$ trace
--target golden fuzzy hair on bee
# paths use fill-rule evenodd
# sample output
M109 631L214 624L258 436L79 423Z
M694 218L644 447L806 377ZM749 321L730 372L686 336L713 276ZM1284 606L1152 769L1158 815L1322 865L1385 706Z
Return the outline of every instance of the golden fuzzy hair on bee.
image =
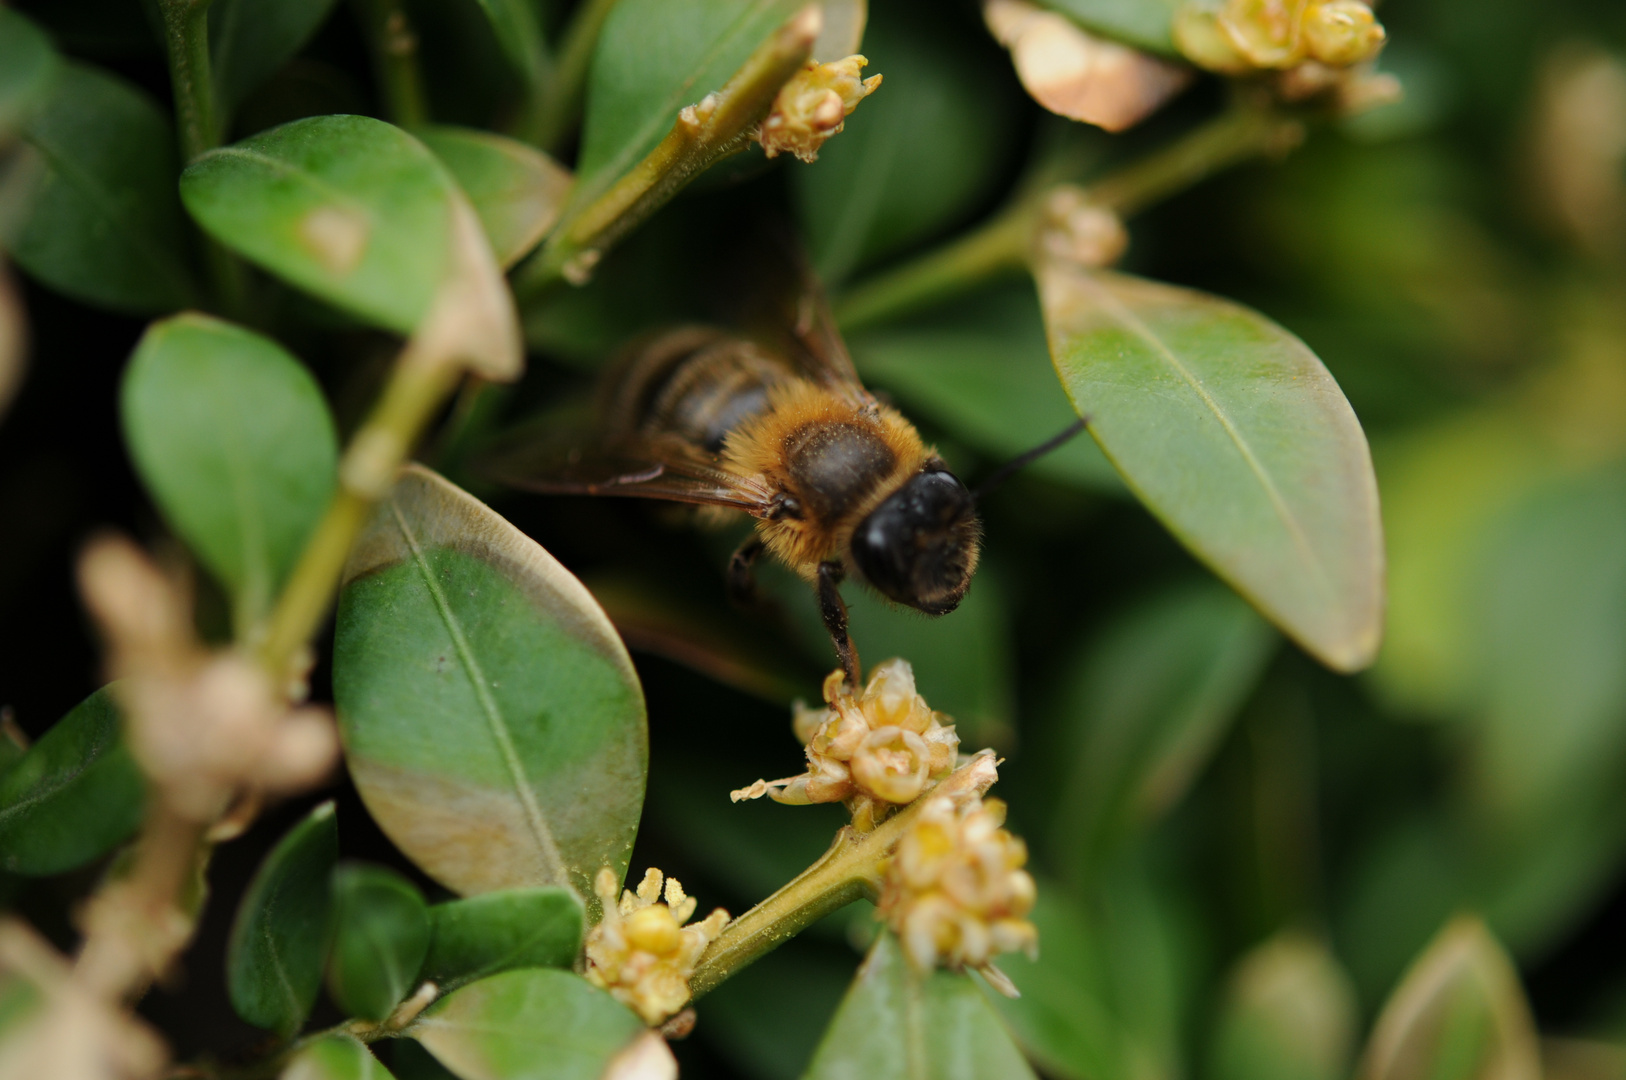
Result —
M772 389L767 410L729 434L723 453L725 468L739 475L761 477L769 487L798 495L811 512L799 517L763 520L760 533L771 551L809 579L823 560L842 557L853 530L878 503L919 470L930 455L912 424L895 410L871 400L861 405L811 381L799 380ZM858 428L865 440L877 442L891 459L867 478L867 493L832 514L816 513L817 493L804 490L788 466L786 448L815 433Z

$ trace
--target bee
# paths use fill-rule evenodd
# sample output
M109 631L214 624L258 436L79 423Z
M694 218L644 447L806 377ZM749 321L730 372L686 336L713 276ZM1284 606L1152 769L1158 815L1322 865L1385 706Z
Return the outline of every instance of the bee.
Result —
M741 511L757 520L756 530L729 560L729 591L740 600L754 595L754 566L765 551L814 586L824 623L851 685L859 686L859 664L839 586L850 576L892 601L937 617L955 610L966 594L978 563L981 528L975 497L902 414L864 388L821 295L809 287L794 304L794 316L781 333L753 337L707 326L683 326L646 341L610 367L600 385L596 435L562 449L519 454L492 470L497 479L539 492L645 497Z

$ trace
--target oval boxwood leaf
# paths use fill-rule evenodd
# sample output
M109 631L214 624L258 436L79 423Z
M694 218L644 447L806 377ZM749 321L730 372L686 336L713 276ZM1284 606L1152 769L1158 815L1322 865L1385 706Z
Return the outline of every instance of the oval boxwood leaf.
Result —
M273 341L245 329L200 314L183 314L151 326L139 343L124 376L120 403L125 436L138 471L169 523L232 594L240 628L262 616L325 509L335 484L338 451L335 429L319 387L305 368Z
M600 1080L609 1062L645 1030L642 1020L608 994L572 972L541 968L511 971L465 986L435 1003L406 1032L463 1080Z
M175 145L168 117L146 95L120 79L91 67L63 62L44 98L21 123L25 145L6 173L0 191L0 205L11 204L0 220L0 243L26 272L51 288L90 304L136 313L166 312L193 304L196 292L186 252L187 238L175 194Z
M1056 378L1035 293L1028 284L1013 282L911 320L857 333L848 342L864 382L889 390L916 416L933 422L987 455L1011 459L1076 422L1076 415ZM1037 474L1097 491L1124 494L1123 483L1093 440L1079 436L1027 466Z
M643 696L626 651L588 591L544 550L474 498L425 468L410 467L364 531L348 563L337 619L334 662L335 693L349 771L374 818L403 852L444 885L466 895L526 886L567 885L590 898L592 877L605 865L624 877L643 799L648 759Z
M1004 172L1018 125L1012 121L1017 103L1004 61L981 28L936 4L879 4L864 36L864 54L886 81L848 123L843 133L823 146L816 166L791 172L793 197L813 261L821 279L834 285L868 262L896 252L955 223L984 200Z
M1055 854L1058 866L1092 865L1125 834L1154 820L1178 802L1214 749L1269 661L1276 635L1238 596L1215 582L1205 581L1163 594L1131 610L1089 646L1069 670L1077 673L1064 718L1068 751L1058 755L1060 796L1051 832L1059 846ZM1086 869L1077 875L1080 881L1091 877Z
M500 266L509 268L538 244L558 218L573 181L570 172L547 155L519 141L489 132L451 126L432 126L416 130L416 134L442 162L470 200Z
M279 1074L279 1080L394 1080L393 1074L356 1038L347 1034L328 1034L305 1046L290 1058Z
M136 832L142 819L146 795L144 778L121 739L120 718L111 687L103 687L75 707L0 776L0 869L16 874L43 876L73 869L106 853Z
M254 90L297 52L326 19L336 0L215 0L209 10L211 69L224 118Z
M421 323L444 278L450 252L455 186L432 153L404 131L378 120L357 116L323 116L294 121L230 146L201 155L181 176L181 197L191 215L217 240L279 276L346 311L398 333L409 334Z
M569 967L574 961L582 943L585 915L581 901L572 890L558 886L500 891L435 905L429 909L431 932L428 954L423 965L423 975L445 990L512 969L532 967Z
M1075 408L1137 497L1196 555L1309 652L1338 671L1355 671L1371 663L1380 639L1384 599L1382 542L1376 486L1365 437L1347 401L1320 361L1297 338L1255 312L1213 297L1116 273L1094 273L1051 262L1037 270L1053 361Z
M334 804L330 801L318 806L280 840L261 864L238 907L228 943L227 978L230 1001L241 1018L286 1038L296 1032L308 1016L320 986L331 934L333 907L330 881L339 850Z
M1172 56L1178 55L1172 39L1173 18L1180 5L1180 0L1037 0L1040 4L1067 15L1086 28L1097 33L1147 50Z
M9 135L21 121L48 93L50 80L58 72L59 60L46 34L25 17L9 8L0 8L0 145L7 143Z
M806 0L619 0L604 21L590 71L576 186L569 205L572 210L588 205L647 155L670 130L682 108L721 88L756 48L803 5Z
M813 1056L805 1080L845 1080L850 1077L907 1078L914 1080L980 1080L994 1076L1014 1080L1035 1076L986 998L967 974L939 971L923 976L911 967L889 930L880 934Z
M1414 962L1378 1016L1357 1075L1360 1080L1409 1080L1414 1077L1496 1078L1500 1080L1539 1080L1541 1074L1538 1045L1533 1021L1513 963L1480 919L1464 916L1450 922Z
M327 986L330 997L348 1015L381 1021L411 992L429 946L430 930L428 907L418 889L401 875L384 867L367 865L343 865L336 869L332 881L334 912L333 944L328 961Z
M1217 1080L1340 1080L1347 1075L1359 1013L1352 982L1322 941L1301 932L1285 931L1245 955L1230 979L1217 1027L1210 1075Z

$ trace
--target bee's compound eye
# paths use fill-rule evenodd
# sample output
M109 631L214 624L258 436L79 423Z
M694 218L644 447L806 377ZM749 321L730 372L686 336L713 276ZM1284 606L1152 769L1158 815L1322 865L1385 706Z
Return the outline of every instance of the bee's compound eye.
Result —
M890 599L935 615L952 611L964 595L975 565L980 528L971 494L953 474L942 470L927 470L916 475L874 509L856 528L850 547L855 565L870 585Z

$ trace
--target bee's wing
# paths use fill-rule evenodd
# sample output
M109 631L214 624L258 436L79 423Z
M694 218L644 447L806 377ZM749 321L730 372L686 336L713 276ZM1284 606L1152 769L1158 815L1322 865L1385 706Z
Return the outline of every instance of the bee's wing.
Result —
M791 359L803 373L816 382L837 391L859 405L868 400L844 340L836 324L823 289L801 246L784 230L763 225L746 239L750 249L735 263L747 276L732 294L738 298L736 319L753 335Z
M678 439L635 439L609 445L554 443L539 443L513 449L488 459L480 471L492 479L520 489L544 493L630 496L735 508L757 515L768 510L771 494L760 483L725 470Z

